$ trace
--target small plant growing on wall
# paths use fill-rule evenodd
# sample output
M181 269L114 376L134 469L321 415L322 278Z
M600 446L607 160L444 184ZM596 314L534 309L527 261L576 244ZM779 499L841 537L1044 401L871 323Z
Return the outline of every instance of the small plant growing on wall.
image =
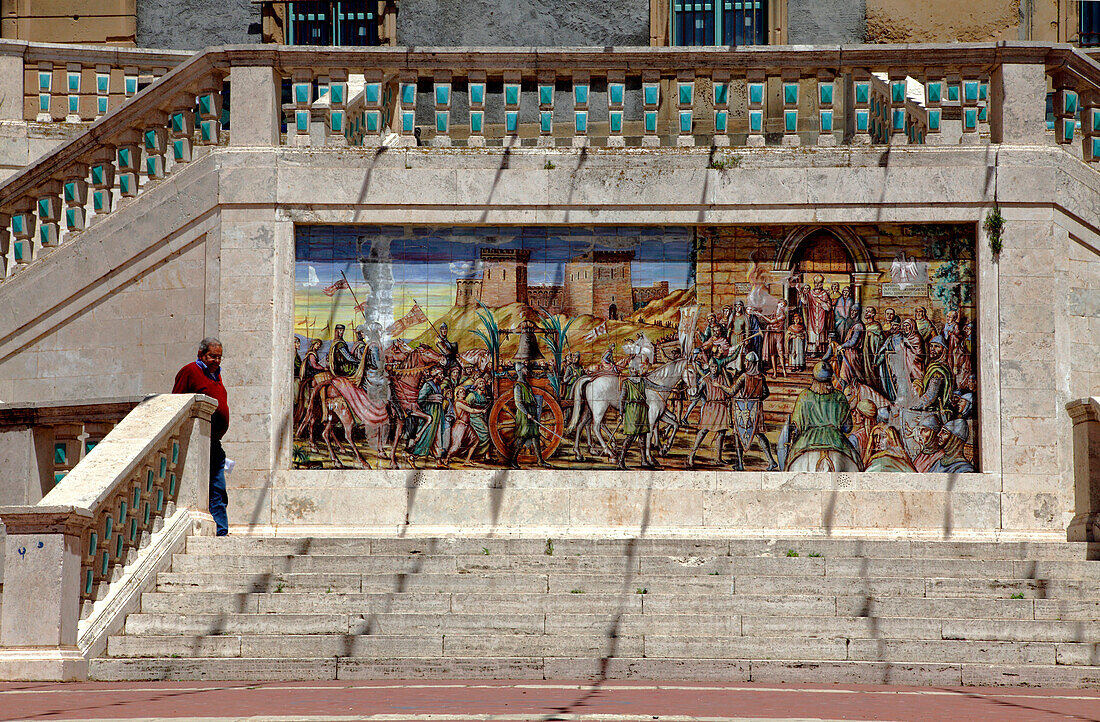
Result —
M990 250L995 260L997 259L1002 249L1002 234L1005 223L1004 219L1000 212L999 207L995 205L986 216L983 226L989 237L989 244Z

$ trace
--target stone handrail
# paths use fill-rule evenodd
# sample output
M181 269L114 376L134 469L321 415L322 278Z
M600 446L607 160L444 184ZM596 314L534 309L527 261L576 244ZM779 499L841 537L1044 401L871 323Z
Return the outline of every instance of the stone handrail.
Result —
M142 86L154 81L194 54L186 51L161 50L0 40L0 82L4 91L0 106L0 119L9 120L82 122L98 118L134 96Z
M1048 79L1055 92L1054 141L1069 146L1081 117L1081 158L1090 162L1100 158L1100 64L1071 46L1023 42L968 44L884 45L721 48L444 48L231 46L208 49L181 63L156 82L88 127L87 131L38 160L0 186L0 280L84 229L93 220L190 160L197 147L227 142L235 146L517 146L729 146L870 144L931 145L995 143L1037 145L1049 143L1046 112ZM223 79L227 73L234 92L229 135L220 129ZM906 90L912 83L923 86L923 102L917 103ZM289 86L291 103L281 105L284 84Z
M0 507L0 519L7 528L4 602L0 619L0 672L17 674L16 678L71 678L82 674L89 650L94 653L139 593L142 580L133 580L135 567L148 571L150 556L165 556L164 547L173 545L188 533L212 533L213 523L207 510L210 418L217 405L211 398L199 395L162 395L149 398L124 418L67 476L36 505Z

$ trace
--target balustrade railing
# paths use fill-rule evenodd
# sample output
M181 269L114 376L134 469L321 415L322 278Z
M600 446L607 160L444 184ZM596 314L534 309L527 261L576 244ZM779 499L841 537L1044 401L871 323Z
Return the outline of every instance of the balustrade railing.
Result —
M101 638L112 622L103 618L125 606L107 601L150 543L169 522L176 528L174 536L181 538L189 532L212 533L213 523L207 511L210 417L217 405L211 398L199 395L162 395L149 398L128 414L36 505L0 507L0 517L7 530L4 601L0 621L0 668L10 648L39 648L48 658L47 650L69 649L68 664L78 663L82 652L97 643L87 633L91 627Z
M1081 157L1090 163L1100 159L1100 64L1071 46L1005 42L984 44L813 47L544 49L244 47L215 48L194 55L89 126L88 131L43 157L0 186L0 279L5 278L167 175L210 145L321 147L429 146L502 147L821 146L852 144L927 146L991 143L1071 145L1080 131ZM238 99L230 111L231 131L221 128L225 80ZM27 46L22 57L38 57L54 46ZM1053 133L1048 132L1047 94L1053 96Z
M2 116L5 120L20 119L29 121L78 123L97 119L131 99L140 91L194 54L181 51L0 41L0 61L11 98L15 100ZM19 86L22 92L13 92Z

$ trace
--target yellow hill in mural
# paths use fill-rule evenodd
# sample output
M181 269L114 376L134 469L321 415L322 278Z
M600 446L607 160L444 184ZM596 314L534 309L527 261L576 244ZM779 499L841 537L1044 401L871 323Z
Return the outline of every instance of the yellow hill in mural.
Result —
M585 364L597 361L612 342L619 349L641 332L654 343L676 333L680 307L695 304L695 293L694 288L675 291L664 298L652 301L623 321L607 321L591 315L574 316L567 334L568 352L580 352ZM473 331L486 332L474 306L453 306L447 313L433 321L437 329L443 323L447 324L449 337L459 343L461 350L484 347L484 343ZM526 304L514 303L489 309L500 330L517 330L522 320L528 318L536 320L541 328L544 317L537 310ZM519 342L517 334L502 335L501 358L507 362L515 353ZM436 339L435 332L429 329L412 340L412 347L422 344L434 346ZM540 334L539 343L546 357L550 357L544 336ZM557 322L564 327L571 318L556 314Z

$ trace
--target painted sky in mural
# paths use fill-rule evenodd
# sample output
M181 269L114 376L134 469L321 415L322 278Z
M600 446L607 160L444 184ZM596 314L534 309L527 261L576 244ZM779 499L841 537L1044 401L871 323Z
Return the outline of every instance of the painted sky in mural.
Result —
M376 468L719 468L768 470L968 472L977 469L977 408L974 348L973 227L964 225L825 227L464 227L301 226L296 235L294 465L299 468L366 467Z

